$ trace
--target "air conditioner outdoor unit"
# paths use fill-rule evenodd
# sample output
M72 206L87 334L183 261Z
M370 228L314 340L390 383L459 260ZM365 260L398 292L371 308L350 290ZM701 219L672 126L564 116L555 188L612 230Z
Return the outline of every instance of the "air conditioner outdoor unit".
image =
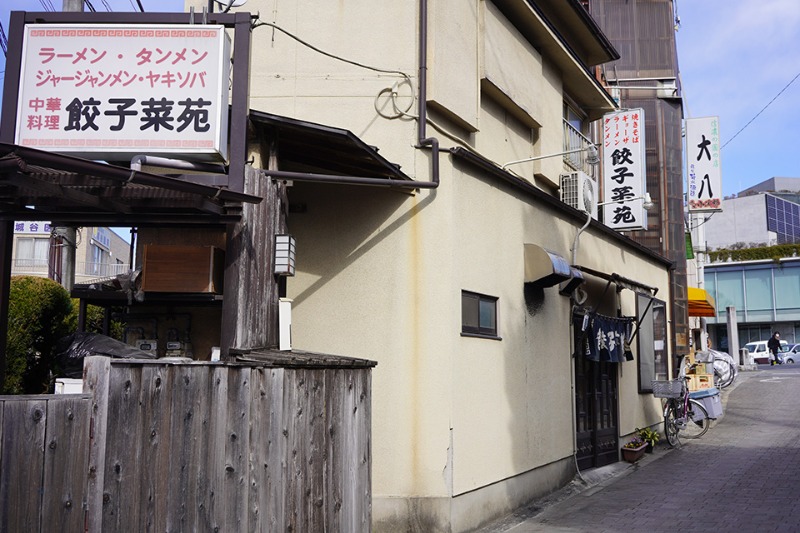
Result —
M590 213L593 219L598 219L597 197L597 183L584 172L577 171L575 172L563 173L560 177L560 187L561 201L585 213Z

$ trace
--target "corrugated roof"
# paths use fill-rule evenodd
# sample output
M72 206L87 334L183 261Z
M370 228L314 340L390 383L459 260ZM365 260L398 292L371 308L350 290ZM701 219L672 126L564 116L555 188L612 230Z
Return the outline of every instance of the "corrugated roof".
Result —
M201 184L167 175L159 175L101 162L93 161L12 144L0 143L0 220L48 220L54 223L134 226L176 224L221 224L239 220L242 202L257 203L261 201L260 197L231 191L224 187Z

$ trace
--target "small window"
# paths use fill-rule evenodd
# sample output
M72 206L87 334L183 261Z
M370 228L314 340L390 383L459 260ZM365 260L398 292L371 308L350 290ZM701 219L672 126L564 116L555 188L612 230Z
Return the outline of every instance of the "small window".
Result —
M462 291L462 333L486 336L497 337L497 298L470 292Z

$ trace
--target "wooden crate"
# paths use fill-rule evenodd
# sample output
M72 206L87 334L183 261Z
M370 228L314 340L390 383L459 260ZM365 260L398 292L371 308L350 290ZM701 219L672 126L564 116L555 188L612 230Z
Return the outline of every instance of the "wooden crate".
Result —
M144 246L142 281L142 291L149 292L201 293L212 293L221 294L223 290L224 252L213 246L179 245L151 245Z
M714 386L713 375L709 374L694 374L686 376L691 378L688 384L689 391L694 391L712 388Z

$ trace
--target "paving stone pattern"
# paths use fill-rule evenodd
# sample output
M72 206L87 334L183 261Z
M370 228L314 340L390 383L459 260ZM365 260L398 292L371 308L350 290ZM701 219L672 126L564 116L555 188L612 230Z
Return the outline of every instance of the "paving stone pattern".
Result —
M800 532L800 364L775 368L762 366L759 371L741 372L735 386L722 393L724 416L700 439L685 441L680 448L669 449L665 442L637 465L613 464L610 476L595 483L577 481L560 494L534 504L479 531L483 533L580 532L602 533L659 532ZM591 479L593 472L586 472L586 478Z

